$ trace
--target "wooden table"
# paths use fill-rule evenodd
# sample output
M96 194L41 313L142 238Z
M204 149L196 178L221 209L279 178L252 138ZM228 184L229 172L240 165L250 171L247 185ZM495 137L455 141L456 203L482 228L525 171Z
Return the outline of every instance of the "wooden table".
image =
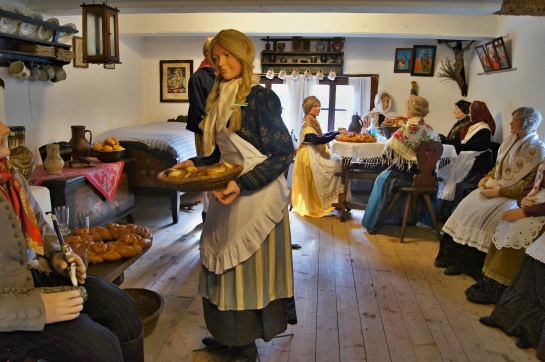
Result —
M84 174L90 169L84 168L79 169L78 175L64 176L61 174L57 177L44 180L40 185L49 188L51 199L51 207L66 205L70 208L69 219L69 228L75 228L76 214L89 214L90 226L106 225L109 222L114 222L126 216L129 223L133 223L132 213L136 210L132 179L134 160L130 159L122 159L123 164L123 169L113 199L109 202L87 179ZM30 182L32 185L33 181L31 176Z
M334 140L331 145L331 158L341 162L341 171L336 175L342 178L343 187L343 191L339 196L338 202L332 205L341 210L340 220L344 222L348 214L351 209L365 210L368 203L355 203L348 200L349 179L369 179L374 181L379 174L389 166L385 161L382 156L387 140L380 140L374 143L362 143L342 142ZM456 157L456 152L454 146L450 145L443 145L443 153L439 163L439 167L447 161Z

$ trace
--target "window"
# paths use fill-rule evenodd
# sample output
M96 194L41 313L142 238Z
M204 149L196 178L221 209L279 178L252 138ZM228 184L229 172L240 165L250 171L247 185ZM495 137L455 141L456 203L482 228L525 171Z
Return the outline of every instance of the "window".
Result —
M348 76L337 76L334 80L324 79L313 85L312 92L321 102L321 111L318 118L321 127L324 132L335 130L339 128L348 128L352 118L355 100L355 94L352 86L348 84L349 81ZM289 94L288 84L277 78L269 79L262 76L260 83L263 86L274 91L279 97L281 101L283 109L282 116L287 127L290 129L289 120L291 113L291 104ZM371 77L370 109L374 108L374 98L378 89L378 76L374 75L357 75L360 77Z

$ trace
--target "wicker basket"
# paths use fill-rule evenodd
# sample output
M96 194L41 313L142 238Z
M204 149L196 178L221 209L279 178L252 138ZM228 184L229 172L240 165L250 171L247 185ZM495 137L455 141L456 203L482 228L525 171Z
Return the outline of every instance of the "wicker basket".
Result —
M164 306L164 301L161 295L153 291L147 289L133 288L123 289L133 300L141 316L143 323L144 337L147 337L153 333L157 324L158 318L162 311Z
M160 172L157 177L169 187L182 192L200 192L217 190L226 186L229 181L233 180L242 172L243 168L242 166L234 166L234 167L220 174L216 175L188 178L180 178L174 177L170 178L165 175L165 171Z

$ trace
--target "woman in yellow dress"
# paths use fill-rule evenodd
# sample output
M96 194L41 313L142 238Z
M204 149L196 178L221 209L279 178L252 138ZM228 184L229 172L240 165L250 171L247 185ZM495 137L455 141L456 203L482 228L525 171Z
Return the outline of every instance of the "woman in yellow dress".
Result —
M342 184L339 176L335 176L335 172L340 172L340 163L330 159L328 144L340 132L334 131L323 134L319 123L316 118L319 114L321 109L321 102L314 96L305 97L302 107L305 113L302 123L300 138L300 143L298 147L294 164L294 171L292 191L292 205L295 211L303 216L320 217L328 215L334 208L331 204L338 199L338 194L342 192Z

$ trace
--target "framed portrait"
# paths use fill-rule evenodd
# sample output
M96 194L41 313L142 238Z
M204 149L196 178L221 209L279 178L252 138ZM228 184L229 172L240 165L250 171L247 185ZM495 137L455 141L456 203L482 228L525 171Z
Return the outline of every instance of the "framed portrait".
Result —
M415 45L413 48L413 58L411 70L411 75L416 76L424 76L433 77L434 73L435 62L436 52L436 46L428 45Z
M504 42L502 37L500 37L493 40L494 47L496 51L496 55L498 56L501 70L507 69L511 69L511 65Z
M74 36L72 39L72 50L74 54L73 61L73 66L77 68L88 68L89 64L84 61L83 58L83 38Z
M492 71L496 71L501 69L500 62L499 58L496 52L495 46L493 41L486 43L484 46L487 54L490 61L490 65L492 69Z
M484 72L488 72L492 71L492 70L488 56L486 50L485 50L483 45L479 45L475 47L475 48L480 61L483 68Z
M193 60L160 60L160 102L188 102L187 84L190 76L193 72Z
M395 56L394 73L411 73L411 65L412 61L413 49L411 48L396 48Z

